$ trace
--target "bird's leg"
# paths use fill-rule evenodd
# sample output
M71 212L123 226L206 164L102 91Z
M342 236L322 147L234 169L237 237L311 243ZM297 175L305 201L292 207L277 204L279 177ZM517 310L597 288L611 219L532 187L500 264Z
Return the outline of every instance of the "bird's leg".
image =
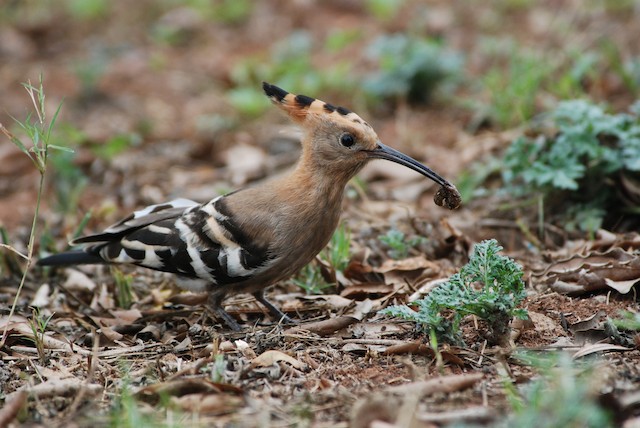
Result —
M253 293L252 294L256 299L260 303L267 308L271 315L275 317L278 321L284 324L293 324L297 323L293 320L274 305L264 296L264 290L260 290Z
M223 320L226 325L233 331L240 331L243 329L234 318L224 310L221 304L225 294L210 294L208 298L208 305L209 309L213 312L216 317Z

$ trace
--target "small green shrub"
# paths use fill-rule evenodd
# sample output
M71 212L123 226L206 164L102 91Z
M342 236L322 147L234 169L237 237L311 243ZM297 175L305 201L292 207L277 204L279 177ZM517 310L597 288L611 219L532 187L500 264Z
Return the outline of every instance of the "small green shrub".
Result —
M426 241L425 237L415 236L408 239L402 231L395 229L389 229L385 235L381 235L377 238L390 249L386 252L392 258L397 260L407 258L411 249Z
M542 133L535 137L525 136L516 139L505 153L502 177L511 195L541 195L545 198L568 194L569 198L557 197L561 202L555 205L558 210L565 212L572 206L570 219L576 227L586 231L592 231L599 228L606 212L622 205L615 188L619 185L619 173L637 173L640 169L640 101L633 105L629 114L608 114L602 107L583 100L562 101L549 115L557 132L550 137Z
M483 75L482 82L489 95L489 109L488 114L495 123L502 127L509 127L530 119L536 112L536 100L541 88L546 80L550 78L553 71L553 66L539 55L514 47L508 56L506 65L496 65Z
M489 327L488 340L492 343L502 344L507 342L509 330L508 325L513 316L522 318L526 316L526 310L516 308L525 297L524 283L522 279L523 272L521 266L511 259L498 254L502 249L495 240L487 240L476 245L468 263L445 283L437 287L423 299L413 302L418 311L412 310L406 306L394 306L380 311L384 314L400 317L417 323L422 330L435 332L439 341L462 344L462 340L459 327L464 316L474 315L486 321Z
M383 21L389 21L395 17L397 13L400 8L405 2L405 0L366 0L365 3L366 10L371 14L377 19Z
M323 269L317 261L314 261L305 266L293 281L294 284L302 288L310 295L317 294L321 294L332 288L337 281L336 274L345 270L350 261L351 234L347 227L342 223L334 233L328 246L321 252L319 256L325 263L326 268L323 276Z
M511 397L512 413L495 427L547 428L564 427L615 427L611 412L604 408L597 398L599 377L593 366L582 366L571 360L569 356L565 354L540 357L524 354L521 359L524 364L531 365L540 370L542 376L528 384L523 386L521 394Z
M333 286L323 278L319 265L318 267L315 262L311 262L302 269L296 277L292 280L295 285L305 290L307 295L313 295L322 294Z
M376 99L395 100L404 99L413 104L425 104L431 101L436 91L442 89L447 84L455 83L461 77L463 61L461 55L445 47L439 42L429 39L401 34L379 36L368 48L367 53L369 57L377 62L378 71L364 78L363 87L365 92Z
M334 232L328 247L323 250L321 257L326 260L334 271L344 271L349 263L350 261L351 233L344 223L341 223Z

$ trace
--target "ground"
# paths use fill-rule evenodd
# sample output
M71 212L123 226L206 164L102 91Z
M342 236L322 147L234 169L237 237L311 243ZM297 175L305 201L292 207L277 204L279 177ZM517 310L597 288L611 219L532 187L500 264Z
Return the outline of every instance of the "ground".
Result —
M438 426L461 423L483 426L599 426L589 414L596 404L611 415L608 425L640 425L640 341L637 331L612 332L610 321L625 311L638 314L637 218L628 216L591 234L576 231L552 212L541 221L535 208L508 200L499 191L503 184L495 170L466 195L462 208L451 212L433 204L436 185L399 166L378 161L367 166L347 188L342 221L347 253L340 268L333 263L340 236L309 270L268 290L266 295L300 324L279 326L251 297L241 295L225 300L225 307L246 329L234 333L204 311L201 296L180 292L170 275L138 269L91 266L54 270L31 266L11 316L25 261L3 247L0 277L0 356L0 426L170 426ZM51 150L35 237L34 258L63 249L74 233L98 231L138 208L180 197L203 201L236 188L260 182L291 168L299 153L299 132L259 94L262 79L352 110L371 123L383 142L415 157L455 183L499 157L534 117L568 98L588 98L624 112L638 97L640 85L640 10L636 1L493 1L475 4L463 1L213 1L59 1L57 6L39 1L8 2L0 15L0 123L19 136L12 117L22 121L34 108L21 83L44 81L47 121L63 101L51 143L75 149L73 155ZM420 298L467 263L474 244L493 237L523 268L529 321L514 324L509 344L489 345L485 322L468 316L461 325L465 346L435 345L415 324L379 314L380 309ZM446 47L434 61L450 60L457 77L424 96L382 93L383 83L366 92L379 65L372 53L376 38L396 34L429 38ZM26 255L37 198L39 173L28 158L5 138L0 146L0 216L4 243ZM398 249L379 236L403 232ZM552 393L535 395L535 385L545 385ZM571 87L562 86L571 73L579 75ZM549 71L538 79L530 70ZM395 83L404 77L390 73Z

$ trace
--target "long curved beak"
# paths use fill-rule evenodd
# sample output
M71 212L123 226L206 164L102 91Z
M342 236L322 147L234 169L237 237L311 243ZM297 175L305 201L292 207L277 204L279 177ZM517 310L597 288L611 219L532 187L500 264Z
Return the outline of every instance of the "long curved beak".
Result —
M374 159L385 159L399 164L409 168L431 179L442 186L455 189L455 186L428 167L424 165L412 158L390 147L385 145L378 141L377 147L373 150L367 151L368 157Z

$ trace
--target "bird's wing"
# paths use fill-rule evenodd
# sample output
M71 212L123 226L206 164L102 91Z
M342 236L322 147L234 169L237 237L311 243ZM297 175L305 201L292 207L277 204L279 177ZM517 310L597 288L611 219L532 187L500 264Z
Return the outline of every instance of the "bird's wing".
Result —
M108 263L128 263L193 278L198 278L220 285L244 281L269 267L272 258L269 251L269 245L259 245L244 233L234 217L225 212L224 197L219 197L201 206L191 201L179 200L164 204L151 206L137 212L107 229L104 233L78 239L73 243L97 243L86 250L91 253L98 255Z
M102 233L82 237L74 239L69 243L72 245L113 241L135 230L161 221L167 219L173 219L179 217L189 208L199 205L197 202L182 198L165 203L152 205L135 212L104 230Z

